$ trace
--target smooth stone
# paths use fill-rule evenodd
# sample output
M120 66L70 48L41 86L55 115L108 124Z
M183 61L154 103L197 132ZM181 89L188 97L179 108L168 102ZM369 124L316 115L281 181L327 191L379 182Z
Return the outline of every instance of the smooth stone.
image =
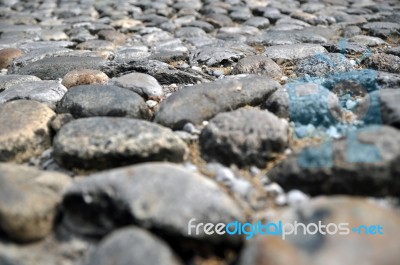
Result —
M91 69L100 71L105 62L102 58L96 57L76 57L72 56L70 57L55 57L45 58L29 64L21 68L15 70L11 69L10 74L33 75L38 77L44 80L55 80L59 78L63 78L67 73L73 70Z
M386 53L398 56L400 56L400 46L398 46L393 48L392 48L385 51Z
M282 186L285 190L298 189L311 195L328 194L345 194L371 196L378 196L397 195L400 190L400 182L397 177L400 172L400 168L398 163L400 156L400 132L393 127L379 125L369 126L347 134L346 138L330 141L308 147L290 155L269 172L268 177Z
M45 150L49 148L51 144L51 131L49 127L51 120L55 117L55 113L50 108L43 104L35 101L25 100L16 100L0 105L0 161L12 161L18 163L26 161L32 157L40 154Z
M57 106L57 113L70 113L74 118L78 118L100 116L125 117L143 119L150 119L150 114L145 102L139 95L126 89L115 86L107 85L83 85L74 87L67 92Z
M140 60L148 57L152 54L149 52L148 51L146 46L146 50L145 50L138 48L128 48L120 50L115 52L115 56L114 60L117 61L123 62L125 61Z
M113 232L101 241L99 245L89 259L88 265L107 265L111 264L116 265L125 265L129 264L142 265L146 265L150 264L155 265L180 265L182 264L178 257L168 245L168 244L146 230L131 226L125 228L119 229Z
M232 72L235 74L253 74L264 75L275 79L276 80L280 80L283 75L281 68L271 59L265 56L259 55L255 55L251 56L248 56L244 58L239 60Z
M139 73L145 73L149 75L154 77L159 83L163 85L180 84L195 84L199 82L203 82L206 80L210 80L210 77L198 71L185 71L179 70L170 65L169 64L154 60L140 60L126 61L122 64L119 62L111 64L106 70L105 72L111 76L124 75L122 73L135 71Z
M102 84L106 84L109 80L108 76L104 73L98 70L86 69L83 69L79 70L74 70L69 72L64 76L62 80L62 84L68 89L72 87L81 85Z
M244 22L245 25L252 26L256 27L260 29L265 29L269 27L270 23L270 22L267 18L261 17L253 17L251 18L250 18Z
M380 38L376 37L367 36L361 35L357 35L350 38L349 41L352 42L358 43L358 44L367 46L372 47L382 45L388 44Z
M130 74L124 75L117 78L112 78L111 82L118 86L131 90L146 98L160 100L163 95L163 90L161 86L155 78L150 75L142 73L132 73Z
M10 87L6 90L0 93L0 104L4 104L4 103L18 99L34 100L45 104L52 109L55 109L56 105L61 99L67 91L65 87L57 81L49 81L35 81L27 82L16 84Z
M362 27L363 29L368 31L371 35L379 37L387 38L391 36L392 35L398 35L398 31L400 30L400 25L399 23L387 22L371 22L364 24Z
M76 48L80 50L90 50L94 51L105 50L113 51L115 49L115 45L111 42L106 40L88 40L84 42L77 45Z
M84 118L72 121L62 127L55 137L53 142L54 154L54 158L56 162L68 168L97 169L102 169L142 162L151 161L163 161L182 162L186 158L188 150L185 143L170 130L156 124L141 120L112 117L92 117L90 118Z
M7 68L8 68L15 59L21 57L24 53L20 49L12 48L7 48L5 49L1 49L0 52L0 69Z
M231 112L221 113L212 118L207 125L202 131L199 139L201 148L202 154L208 161L212 160L216 160L226 165L235 164L241 167L248 167L254 165L261 168L265 167L267 161L272 159L276 153L282 152L288 144L288 123L278 118L270 112L253 109L242 108Z
M382 207L377 204L366 199L340 196L332 197L318 197L296 207L291 207L277 213L270 221L294 224L296 220L310 226L313 232L312 223L318 225L319 220L324 225L346 223L343 227L347 227L349 234L342 235L338 233L346 230L340 230L334 235L311 234L304 235L303 228L299 227L298 235L287 235L283 241L281 236L259 236L249 241L241 253L238 265L262 265L266 264L285 265L297 264L302 265L312 265L325 264L329 265L358 263L363 264L396 264L400 258L397 239L400 235L400 216L395 210ZM365 234L365 228L359 228L363 226L369 227L375 225L375 234ZM382 234L378 234L378 224L383 227ZM332 225L329 231L335 231ZM357 232L351 232L354 227ZM327 232L325 227L322 231ZM361 234L357 233L360 229Z
M21 242L28 242L41 239L50 234L58 211L58 207L61 201L63 193L70 184L71 180L69 176L55 172L48 172L40 171L32 167L17 165L9 163L0 163L0 215L1 217L0 228L7 236L16 241Z
M200 124L204 121L212 118L218 113L237 109L247 105L257 105L266 100L273 92L277 90L280 86L277 82L270 78L257 76L246 76L248 77L232 78L220 80L212 82L186 87L174 93L162 102L158 111L155 116L154 121L167 127L175 129L181 129L186 123L190 122L196 125ZM196 102L196 104L188 104L188 102Z
M293 30L289 30L271 31L264 32L260 35L249 38L248 42L270 46L273 45L287 45L305 43L323 44L328 42L327 38L324 37L314 32L307 32L303 30Z
M233 220L244 221L244 215L242 210L232 198L212 180L179 165L168 163L145 163L139 165L110 170L95 174L76 183L69 189L64 197L63 206L65 213L63 223L70 229L80 234L101 236L119 227L135 224L144 228L158 232L166 237L173 236L177 245L185 239L196 239L208 244L215 244L224 243L228 245L236 245L241 242L241 236L221 235L206 235L202 229L197 235L194 231L188 234L188 222L195 217L194 225L201 222L220 223L227 223Z
M8 75L0 75L0 93L5 90L6 90L12 86L18 84L26 82L39 81L41 80L38 77L30 75L16 75L10 74Z
M284 45L267 47L262 55L264 55L276 61L281 61L292 60L303 59L310 56L314 56L318 54L323 54L327 53L326 49L320 45L316 44L294 44L292 45Z
M114 30L102 30L98 32L98 34L99 38L104 40L112 42L115 45L122 45L126 43L128 39L128 38L125 34L118 32ZM108 46L112 47L111 45Z

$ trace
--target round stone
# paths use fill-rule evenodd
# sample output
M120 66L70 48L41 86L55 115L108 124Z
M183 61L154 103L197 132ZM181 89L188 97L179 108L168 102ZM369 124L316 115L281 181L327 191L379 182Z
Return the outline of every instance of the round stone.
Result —
M68 168L100 169L113 167L148 161L165 161L182 162L186 157L188 151L185 143L176 135L171 130L150 122L135 119L108 117L94 117L75 120L63 126L54 139L54 158L60 164Z
M7 48L0 50L0 69L7 68L11 64L13 60L20 57L24 54L20 49L12 48Z
M41 154L45 150L49 148L51 144L51 133L50 124L55 115L55 114L50 108L43 104L35 101L23 100L16 100L0 105L0 161L13 161L17 163L27 161L30 157Z
M67 73L63 78L62 83L65 87L69 89L69 88L80 85L101 84L106 84L109 80L108 76L104 73L98 70L87 69L84 69L80 70L74 70Z
M57 213L57 208L61 200L64 190L68 187L71 182L70 177L61 173L51 172L43 172L31 167L5 163L0 163L0 229L14 240L25 242L41 239L51 232Z

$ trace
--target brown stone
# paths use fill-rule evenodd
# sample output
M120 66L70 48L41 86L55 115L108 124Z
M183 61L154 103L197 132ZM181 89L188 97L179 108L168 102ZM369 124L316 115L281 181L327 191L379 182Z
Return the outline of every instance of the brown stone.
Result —
M4 104L0 106L0 161L13 161L19 163L26 161L33 156L38 155L51 146L51 130L49 126L55 114L51 109L44 104L35 101L27 100L16 100Z
M69 88L80 85L101 84L106 84L109 80L108 76L104 73L98 70L86 69L82 69L84 70L74 70L67 73L64 77L62 81L62 83L65 87L69 89Z
M11 64L13 60L20 57L24 54L20 49L12 48L7 48L0 50L0 69L7 68Z

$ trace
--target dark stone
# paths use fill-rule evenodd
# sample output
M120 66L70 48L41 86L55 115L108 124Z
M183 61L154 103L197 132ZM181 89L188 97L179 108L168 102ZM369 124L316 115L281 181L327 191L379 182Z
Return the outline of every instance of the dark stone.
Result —
M174 93L161 103L158 112L156 113L154 121L168 127L175 129L180 129L187 123L200 124L205 120L211 119L218 113L236 109L248 105L257 105L264 101L276 90L281 86L275 81L267 77L249 76L248 77L225 79L184 88ZM190 104L190 102L196 102L196 104Z
M148 108L143 99L137 94L126 89L114 86L102 85L85 85L74 87L68 91L59 103L57 107L57 113L70 113L75 118L102 116L125 117L143 119L150 119L150 114Z

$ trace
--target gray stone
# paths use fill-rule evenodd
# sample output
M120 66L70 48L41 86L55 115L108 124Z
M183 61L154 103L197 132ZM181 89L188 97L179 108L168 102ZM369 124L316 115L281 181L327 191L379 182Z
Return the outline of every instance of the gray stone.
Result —
M392 48L385 51L386 53L391 54L398 56L400 56L400 46L399 46Z
M38 155L48 148L51 144L51 131L49 127L51 120L55 117L55 113L45 105L36 101L20 100L16 100L0 105L0 161L5 161L24 162L33 156Z
M320 44L327 43L329 38L328 38L323 35L318 34L318 31L307 31L303 29L299 30L290 30L272 31L268 31L261 34L261 35L250 38L248 42L261 44L270 46L273 45L285 45L305 43L309 43ZM314 27L311 28L315 29Z
M126 117L142 119L150 119L150 114L145 102L139 95L126 89L114 86L100 85L84 85L74 87L68 91L57 106L57 113L70 113L75 118L99 116L103 116Z
M0 75L0 92L1 92L9 88L14 85L21 83L35 81L40 81L40 79L38 77L30 75L15 75L9 74L11 75Z
M160 100L163 96L163 89L155 78L147 74L139 73L132 73L116 78L112 78L111 82L118 86L131 90L148 99L153 99Z
M313 76L321 76L328 73L348 72L354 69L353 65L350 62L345 56L339 53L328 53L330 54L313 56L302 59L297 62L296 67L296 72L297 76L302 76L306 75Z
M76 48L77 49L83 50L102 51L106 50L111 51L115 49L115 45L112 42L104 40L88 40L84 42L77 45Z
M235 220L244 221L243 213L234 200L227 194L213 181L199 174L193 172L178 165L167 163L146 163L140 165L121 168L92 175L73 185L64 197L63 206L65 210L64 222L70 229L81 234L92 235L104 235L117 227L126 226L134 223L145 228L158 231L165 236L173 236L177 239L190 238L201 240L208 243L223 243L234 245L241 241L240 236L220 235L206 235L201 229L199 234L192 232L188 234L188 221L195 217L194 225L200 222L225 223Z
M337 96L322 86L314 83L292 83L286 85L284 89L280 89L273 94L265 102L261 107L270 111L279 117L289 119L298 125L302 124L303 125L313 124L315 126L321 125L327 127L331 126L341 120L341 110Z
M295 44L291 45L284 45L267 47L263 54L268 57L276 61L281 61L301 59L311 56L314 56L318 54L322 54L327 53L326 49L320 45L314 44Z
M352 42L347 42L345 43L331 43L323 44L323 45L329 52L336 53L343 53L352 55L357 54L365 53L369 51L367 46Z
M48 235L51 231L57 214L57 208L61 201L63 193L70 184L71 180L69 176L60 173L52 172L43 172L31 167L5 163L0 163L0 217L1 215L0 230L2 231L13 240L21 242L27 242L41 239Z
M233 74L255 74L264 75L273 78L278 81L283 77L283 73L280 67L271 59L265 56L259 55L255 55L251 56L248 56L238 61L238 62L233 70Z
M360 105L365 109L379 110L378 117L373 116L369 116L366 122L371 123L375 123L389 125L400 129L400 89L385 89L376 91L375 91L365 96Z
M76 265L87 259L90 253L97 243L92 240L87 240L73 235L68 231L66 229L56 225L54 228L55 232L48 235L43 239L39 241L29 242L29 244L14 243L6 239L7 240L2 239L0 243L0 264L5 265L24 265L31 264L52 265L56 264L69 265ZM8 261L12 261L15 263L4 263L2 257L6 258Z
M387 72L400 74L400 57L394 55L381 53L379 54L374 54L370 57L367 58L366 61L367 66L380 71L385 71Z
M68 168L101 169L147 161L167 161L180 162L184 160L188 151L185 143L170 130L161 126L145 121L125 118L105 117L94 117L75 120L63 126L54 139L53 147L55 160L60 164Z
M352 131L346 138L329 142L324 142L318 145L308 147L291 155L269 172L270 179L280 184L285 190L298 189L313 195L322 194L343 194L377 196L395 195L399 193L400 189L400 182L397 177L400 171L398 163L400 155L400 134L398 130L388 126L370 126L356 131Z
M192 27L183 27L175 32L175 36L179 38L183 38L198 37L205 36L206 34L206 32L200 28Z
M202 153L207 160L216 160L224 164L228 165L232 163L244 167L255 165L261 168L265 167L267 161L272 159L276 153L282 152L288 144L288 123L278 118L270 112L253 109L247 109L243 108L232 112L222 113L215 116L202 131L199 139Z
M264 29L266 28L270 25L270 21L266 18L262 17L253 17L249 19L243 24L256 27L260 29Z
M175 254L166 243L145 230L134 227L128 227L117 230L104 238L89 259L88 265L108 265L112 264L117 265L125 265L129 264L142 265L146 265L150 264L155 265L178 265L182 264Z
M350 38L349 41L357 43L361 45L363 45L371 47L388 44L380 38L376 37L367 36L361 35L357 35Z
M105 62L102 58L94 57L75 57L55 57L45 58L29 64L21 68L14 70L11 66L10 73L12 74L33 75L45 80L54 80L59 78L63 78L67 73L73 70L86 69L101 70L101 69Z
M145 73L154 77L159 83L163 85L178 84L194 84L198 82L203 82L211 78L200 72L187 72L179 70L166 63L154 60L132 60L134 61L114 62L107 66L107 70L106 68L105 71L109 76L115 76L122 75L125 73L130 73L133 71L140 73Z
M279 221L289 224L302 223L309 226L314 232L314 224L318 226L318 222L327 227L321 228L324 233L328 232L327 225L331 234L324 234L318 233L305 235L304 229L299 225L297 235L287 235L284 240L279 236L264 235L250 240L243 250L238 263L240 265L262 265L266 264L285 265L296 264L300 265L335 264L349 264L356 262L363 264L396 264L400 258L397 239L399 235L400 219L397 211L379 206L378 204L365 199L340 196L333 197L318 197L297 207L291 207L274 214L273 218L269 222L277 223ZM334 233L335 229L332 224L338 225L338 221L346 223ZM375 235L365 230L371 226L375 226ZM383 234L378 234L378 224L382 227L379 231ZM355 227L355 232L351 231Z
M55 109L56 104L63 97L67 90L62 84L57 81L34 81L30 82L27 82L16 84L10 87L6 90L0 93L0 104L10 101L18 99L23 99L34 100L45 104L51 108L51 109Z
M276 90L281 86L275 81L267 77L251 76L246 77L226 79L184 88L174 93L161 103L158 112L156 113L154 121L168 127L175 129L180 129L188 122L198 125L204 121L212 118L218 113L237 109L246 105L257 105L264 101ZM187 104L194 101L197 104Z
M235 62L244 57L244 55L242 52L233 50L234 49L219 47L212 47L204 46L194 51L191 56L190 61L194 64L200 64L200 65L204 64L208 66L212 66L229 65Z
M398 35L398 33L400 29L400 25L399 23L387 22L370 22L363 25L362 28L368 31L370 35L386 38L391 36L392 35Z

